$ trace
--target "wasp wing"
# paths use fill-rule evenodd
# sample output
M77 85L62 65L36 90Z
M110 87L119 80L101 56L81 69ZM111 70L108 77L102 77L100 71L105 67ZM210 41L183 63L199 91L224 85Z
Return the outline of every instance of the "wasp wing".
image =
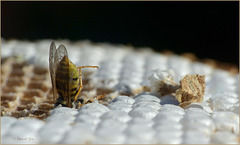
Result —
M49 55L49 67L51 79L52 84L53 96L54 101L55 103L56 94L57 96L56 88L55 73L55 59L54 59L56 51L56 46L54 42L52 42L50 46Z

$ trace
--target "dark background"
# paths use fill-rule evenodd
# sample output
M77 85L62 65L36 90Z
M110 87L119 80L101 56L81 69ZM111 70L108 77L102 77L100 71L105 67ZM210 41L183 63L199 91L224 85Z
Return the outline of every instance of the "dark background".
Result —
M110 42L116 44L131 44L137 47L148 46L158 51L165 49L169 49L179 54L183 52L190 52L195 53L198 58L210 58L225 62L239 64L239 6L238 2L2 2L2 37L6 39L22 39L33 40L50 38L53 39L64 39L77 40L88 39L94 42Z

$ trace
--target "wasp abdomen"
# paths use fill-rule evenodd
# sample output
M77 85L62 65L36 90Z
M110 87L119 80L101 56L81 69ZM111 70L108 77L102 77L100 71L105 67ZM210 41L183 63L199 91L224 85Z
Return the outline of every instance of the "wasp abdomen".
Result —
M64 98L69 98L69 94L71 96L71 100L74 100L74 98L78 91L79 81L79 73L77 68L67 57L63 57L63 58L60 62L58 67L56 71L56 88L58 93Z

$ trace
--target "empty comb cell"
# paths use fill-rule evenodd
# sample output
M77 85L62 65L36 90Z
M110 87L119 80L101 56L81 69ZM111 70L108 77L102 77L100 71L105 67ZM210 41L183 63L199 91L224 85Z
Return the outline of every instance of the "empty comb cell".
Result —
M7 83L6 84L7 87L14 87L19 86L20 87L25 85L25 80L24 82L23 78L11 78L13 79L8 79Z
M3 102L1 102L1 106L5 107L6 108L10 108L9 102L7 101Z
M13 94L3 94L1 97L1 101L14 101L18 98Z
M23 111L25 109L29 110L34 106L32 104L28 104L26 105L21 105L17 106L17 111Z
M19 69L15 69L11 72L10 77L23 77L25 75L23 70Z
M28 90L24 92L23 98L32 98L36 96L37 97L41 97L39 98L43 97L45 96L43 96L41 91L37 89L38 90Z
M37 81L33 81L28 85L28 89L39 89L43 91L43 92L47 92L48 91L48 87L42 82Z
M54 108L54 105L53 104L45 103L41 103L38 107L38 109L48 111Z
M49 72L46 68L42 68L36 67L33 69L33 73L39 75L43 75L49 73Z
M31 79L31 81L42 81L47 80L47 76L45 75L33 75Z
M36 102L35 98L33 97L34 98L21 99L20 100L20 104L24 105L31 104L31 103L35 104Z

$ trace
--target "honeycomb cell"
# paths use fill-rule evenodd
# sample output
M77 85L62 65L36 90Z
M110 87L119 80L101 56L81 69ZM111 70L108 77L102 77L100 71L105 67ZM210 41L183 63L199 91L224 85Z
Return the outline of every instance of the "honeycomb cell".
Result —
M33 81L35 82L31 82L28 86L28 89L39 89L43 91L43 92L47 92L48 91L48 87L41 82L37 81Z
M49 112L45 110L42 110L38 109L40 110L36 110L30 113L37 116L43 115L41 114L47 114Z
M44 97L41 92L40 90L28 90L24 92L23 98L33 98L34 96L42 98L43 97Z
M13 63L12 66L13 69L21 69L28 63L24 62L21 62L23 63Z
M23 79L8 79L7 84L5 84L9 87L22 86L24 86L25 83Z
M33 98L23 99L20 100L21 105L25 105L29 104L36 103L36 101L34 97Z
M47 111L46 110L48 111L54 108L54 105L53 104L43 103L41 104L40 104L38 108L41 110Z
M42 81L47 79L46 75L35 75L30 79L33 81Z
M10 77L23 77L24 75L24 74L23 70L19 69L15 69L17 70L13 70L10 74Z
M3 87L2 90L3 93L16 93L17 91L16 87Z
M111 89L102 89L98 88L97 91L97 95L108 94L113 93L115 91Z
M29 111L24 110L22 111L18 111L12 112L11 116L12 115L14 117L18 118L23 117L27 117L29 115Z
M44 68L41 68L35 67L33 71L35 73L33 74L42 75L48 73L48 70Z
M10 108L9 102L3 101L5 102L1 102L1 106L5 107L6 108Z
M42 103L53 104L54 104L53 96L48 96L47 99Z
M29 110L34 106L31 104L27 104L29 105L20 105L17 107L17 111L21 111L25 109Z
M14 95L9 95L5 94L7 95L3 94L1 97L1 101L15 101L16 100L16 96Z

